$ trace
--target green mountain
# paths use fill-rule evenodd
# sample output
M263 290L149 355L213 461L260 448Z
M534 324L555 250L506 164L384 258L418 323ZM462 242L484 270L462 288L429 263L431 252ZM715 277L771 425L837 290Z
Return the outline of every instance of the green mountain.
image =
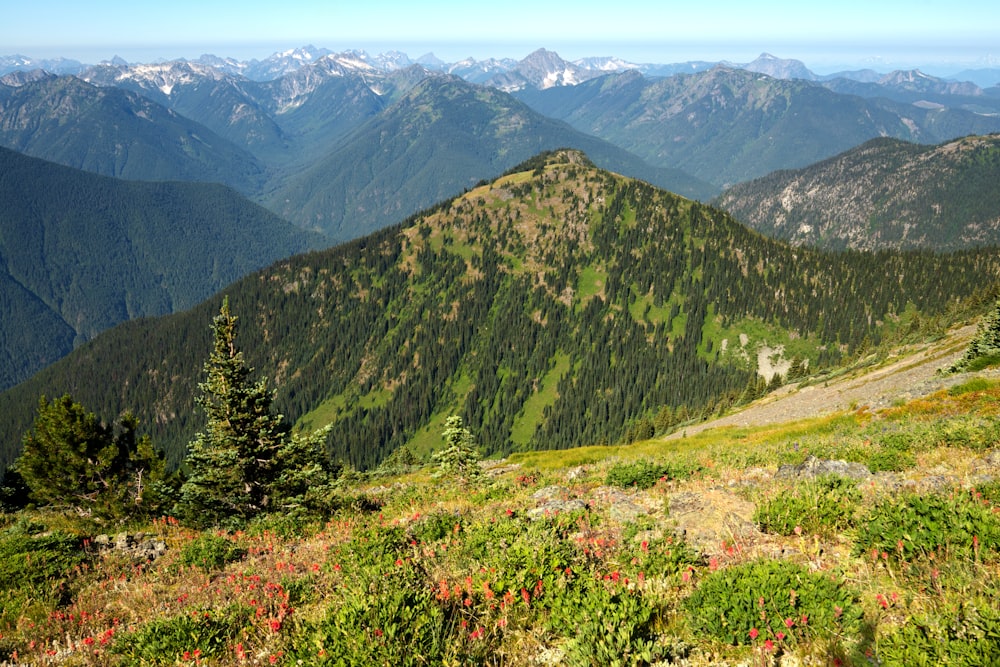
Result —
M487 452L560 448L620 440L638 421L660 416L709 414L762 387L759 374L794 357L815 370L880 341L887 328L919 326L918 317L932 317L998 276L1000 259L995 252L973 251L950 255L923 253L826 253L770 240L740 225L724 212L597 168L576 151L545 155L393 227L325 251L294 257L241 280L226 289L233 312L242 318L239 339L248 360L276 391L276 408L305 428L332 423L330 454L367 468L404 444L426 453L448 415L461 414ZM191 400L210 346L210 323L222 300L220 294L186 312L163 318L130 321L102 335L0 397L2 462L11 461L40 396L68 393L102 416L132 409L175 464L201 422Z
M110 87L99 88L72 76L58 77L49 76L19 85L0 84L0 146L64 165L108 176L136 180L178 180L223 183L247 194L261 188L266 175L262 166L249 152L220 137L207 128L136 93Z
M1000 245L1000 135L972 136L934 146L924 146L891 139L877 139L835 157L803 169L778 172L728 189L717 201L717 205L764 234L792 242L832 248L874 249L879 248L920 248L951 250L980 245Z
M184 61L173 61L154 65L124 66L106 63L89 68L80 76L87 82L101 87L114 87L135 92L152 101L204 126L236 145L244 148L258 157L287 148L287 140L271 113L254 95L261 85L207 66Z
M472 186L482 178L494 176L542 151L568 147L584 151L601 167L638 178L691 197L708 199L716 189L675 169L654 168L621 149L538 114L506 93L470 84L455 77L432 76L424 79L389 107L351 133L338 146L262 201L288 220L345 240L379 229Z
M722 187L759 177L776 170L803 167L882 136L933 144L969 134L985 134L1000 131L1000 116L979 114L961 109L930 108L883 99L871 99L835 93L818 84L800 80L781 80L745 70L718 67L706 72L648 80L636 72L611 75L570 87L520 91L518 97L543 114L566 121L579 130L598 136L639 156L654 166L670 166Z
M160 315L188 308L242 276L285 256L327 245L321 236L300 230L220 184L152 183L115 180L0 149L0 324L0 387L10 387L104 330L127 319Z

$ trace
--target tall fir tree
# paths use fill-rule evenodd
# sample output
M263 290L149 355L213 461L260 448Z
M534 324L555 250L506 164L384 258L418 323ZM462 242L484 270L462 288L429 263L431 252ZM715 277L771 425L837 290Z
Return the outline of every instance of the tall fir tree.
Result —
M199 386L198 404L205 412L208 424L189 445L185 464L187 477L180 490L177 512L188 524L197 525L241 524L265 512L321 509L327 504L336 473L322 447L330 428L321 429L308 436L293 435L283 416L272 412L273 395L267 388L265 380L252 382L253 369L248 366L236 345L237 317L231 313L227 297L212 324L214 339L213 349L204 368L205 379Z
M186 464L187 477L180 491L180 513L191 523L204 525L221 523L229 519L246 520L264 511L270 501L268 490L276 475L275 456L290 431L280 415L271 414L272 394L268 391L264 380L254 383L251 379L252 369L245 363L243 355L236 347L237 317L232 314L227 297L212 324L214 343L210 356L204 367L205 380L199 384L198 405L206 412L207 426L190 444Z

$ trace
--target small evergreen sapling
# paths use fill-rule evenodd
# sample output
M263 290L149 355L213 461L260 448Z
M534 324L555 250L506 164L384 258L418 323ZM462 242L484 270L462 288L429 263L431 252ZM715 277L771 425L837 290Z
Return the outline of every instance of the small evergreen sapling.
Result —
M948 369L951 372L960 372L973 370L997 363L1000 359L1000 300L990 312L983 317L978 326L977 333L970 343L963 357Z
M462 417L454 415L447 418L442 435L445 441L445 447L433 455L433 461L439 467L434 477L441 477L446 476L458 478L462 481L470 481L480 477L482 472L478 464L481 458L476 446L475 440L470 431L464 427Z

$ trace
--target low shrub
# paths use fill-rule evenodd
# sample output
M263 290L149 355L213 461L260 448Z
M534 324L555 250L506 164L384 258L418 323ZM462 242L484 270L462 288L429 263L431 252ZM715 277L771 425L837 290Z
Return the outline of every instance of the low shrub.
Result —
M973 492L960 491L949 495L932 494L924 495L909 493L877 503L859 523L853 549L855 556L871 552L896 562L925 557L931 554L972 558L994 558L1000 548L1000 522L989 503L984 501Z
M759 560L739 564L710 572L683 605L693 632L708 634L726 643L744 645L770 640L792 644L808 639L823 637L855 637L861 632L863 616L858 593L849 586L835 579L828 573L813 572L802 566L788 561Z
M196 566L207 572L220 569L229 563L241 560L247 554L246 549L239 546L230 539L222 535L212 534L205 534L185 544L181 549L179 561L181 565Z
M16 523L0 534L0 629L9 624L15 624L20 617L43 617L53 607L65 602L69 596L73 570L88 560L88 556L81 547L81 539L58 531L44 532L45 527L38 524L22 521Z
M905 624L889 633L879 641L878 664L884 667L910 667L928 665L995 665L1000 651L1000 612L988 605L962 604L953 616L945 617L933 614L910 618Z
M948 394L954 397L969 393L988 390L994 386L994 383L982 377L976 377L951 387L948 390ZM988 358L995 359L993 366L1000 362L1000 355Z
M112 652L118 654L123 665L177 664L192 662L196 664L203 659L222 655L239 637L242 629L252 626L255 612L253 608L241 605L231 605L220 610L208 609L192 611L168 618L156 619L141 625L135 632L119 634L112 647Z
M899 472L916 466L915 452L926 450L932 446L934 438L925 426L908 425L904 428L884 429L879 432L871 433L865 440L864 453L860 460L873 472Z
M662 647L658 646L652 630L657 614L646 598L638 590L628 590L618 582L608 583L589 577L574 580L573 585L552 601L552 611L549 621L549 628L560 635L571 638L567 646L566 660L569 665L650 665L667 656Z
M84 562L88 558L81 548L81 538L60 532L45 532L44 526L27 522L21 522L13 525L0 535L0 590L20 589L45 584L49 586L64 577L71 568Z
M791 491L778 493L759 503L753 517L764 532L782 535L796 534L796 528L809 533L831 535L852 527L862 496L856 481L836 476L828 476L801 484Z
M698 466L664 463L658 463L647 460L639 460L631 463L619 463L610 468L606 477L606 484L627 488L647 489L653 487L659 480L688 479L698 471Z

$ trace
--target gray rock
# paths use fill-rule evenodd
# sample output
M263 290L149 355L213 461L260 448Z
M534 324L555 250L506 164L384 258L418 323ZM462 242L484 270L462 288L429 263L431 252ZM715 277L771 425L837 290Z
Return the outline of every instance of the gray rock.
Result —
M647 509L634 503L627 501L619 501L613 503L610 507L609 514L612 520L623 522L633 521L638 518L649 514Z
M827 460L819 459L814 456L809 456L803 463L796 465L789 464L780 466L775 474L775 478L781 479L810 478L820 477L826 475L832 475L861 480L872 478L872 472L865 466L859 463L851 463L840 460Z
M167 549L166 543L162 540L150 538L141 533L131 534L122 532L113 537L105 534L96 535L90 542L97 549L100 554L122 554L138 560L155 560L164 554Z
M588 506L586 502L578 499L572 499L568 500L551 500L527 511L528 518L533 519L537 519L558 514L564 514L570 512L582 510L586 510Z
M537 501L543 502L558 499L566 498L570 495L570 491L567 488L553 485L541 488L531 495L531 499Z

